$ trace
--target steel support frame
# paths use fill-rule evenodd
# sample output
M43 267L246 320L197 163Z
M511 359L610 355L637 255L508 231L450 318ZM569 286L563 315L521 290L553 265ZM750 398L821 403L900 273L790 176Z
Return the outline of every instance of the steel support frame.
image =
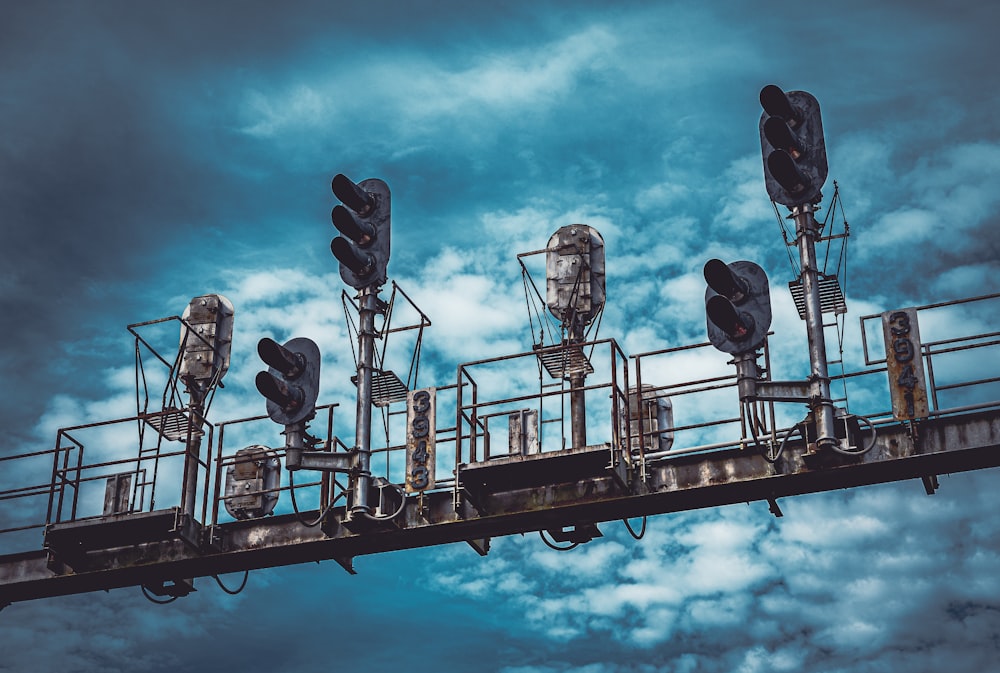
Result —
M995 409L921 421L916 435L903 423L880 426L876 447L862 456L827 455L819 466L815 459L805 462L810 447L790 442L778 463L771 464L754 452L738 449L685 454L649 462L646 472L646 487L632 494L624 493L612 475L539 487L488 493L483 516L463 497L456 512L451 489L422 494L422 507L405 507L396 526L356 533L346 527L347 513L343 507L331 511L323 529L306 527L293 515L227 523L210 528L200 550L177 538L87 552L83 571L73 572L61 567L57 554L49 549L0 557L0 605L17 601L145 584L151 585L186 578L332 559L349 569L354 556L650 515L762 500L771 503L782 497L1000 466L1000 413Z
M819 287L819 272L815 246L816 240L820 235L820 226L814 218L814 207L810 204L803 204L792 209L791 217L796 225L796 241L800 258L801 277L804 295L805 318L811 370L809 381L812 386L809 405L816 421L817 433L816 447L821 451L838 444L835 431L835 411L830 392L830 383Z
M577 371L570 374L569 378L570 386L570 403L571 447L576 448L587 447L586 411L586 372ZM565 344L567 348L581 344L585 341L582 324L574 320L570 337Z
M357 379L356 441L354 449L356 453L355 469L352 478L352 502L349 512L349 517L368 518L371 514L371 507L369 503L369 493L372 481L371 464L372 386L374 363L374 341L377 334L375 328L375 315L380 312L377 286L371 285L361 290L359 300L359 357Z

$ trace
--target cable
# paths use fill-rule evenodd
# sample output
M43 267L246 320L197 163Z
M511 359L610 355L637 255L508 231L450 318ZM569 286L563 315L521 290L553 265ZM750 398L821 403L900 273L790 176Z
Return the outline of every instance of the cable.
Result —
M877 438L877 431L873 423L865 417L861 416L855 416L859 421L863 421L869 428L872 434L871 441L863 448L855 450L850 450L842 449L835 445L832 446L833 450L843 455L854 456L862 455L874 448Z
M776 218L785 246L786 255L788 256L789 261L792 272L796 277L800 275L800 271L792 254L787 231L776 203L772 200L772 205Z
M599 333L603 318L604 312L604 307L603 304L598 313L596 323L591 323L591 329L588 329L584 339L592 341L596 341ZM596 348L596 343L591 345L590 351L587 357L591 358ZM592 331L593 336L590 335Z
M379 521L390 520L395 518L401 514L405 507L407 500L404 494L400 493L401 497L401 501L399 507L391 515L385 516L378 516L367 514L366 516L372 520ZM398 488L391 484L386 484L386 486L392 486L393 488L397 488L397 492L399 492Z
M871 439L862 449L850 450L840 448L837 443L831 444L830 448L837 453L848 456L857 456L862 455L874 448L877 438L877 431L873 423L865 417L861 416L856 416L857 419L865 423L871 431ZM776 462L781 455L788 441L797 430L801 433L805 427L806 419L804 419L788 430L779 445L777 452L772 456L765 451L762 456L768 461L772 463Z
M348 299L349 297L345 290L341 292L342 304L348 329L352 336L349 340L351 344L351 349L353 361L356 370L358 366L358 355L355 349L355 345L356 339L352 338L357 335L358 330L348 309Z
M823 273L826 274L827 270L830 252L832 248L832 241L834 237L833 226L834 217L839 203L842 216L843 214L843 208L839 193L839 184L834 179L834 192L831 199L831 203L820 229L821 231L827 228L829 222L828 236L826 238L827 246L824 259L823 268ZM843 242L841 248L843 251Z
M422 341L424 330L424 325L422 320L420 325L419 325L415 344L408 372L406 384L408 390L416 389L419 372L420 357L422 353Z
M532 313L533 303L529 295L528 288L528 283L525 268L523 262L519 258L522 268L522 283L524 291L529 320L529 328L531 332L531 344L540 343L544 333L544 326L539 319L539 335L540 339L537 343L535 339L534 320L534 316Z
M159 605L165 605L175 601L180 597L175 595L166 599L159 599L150 594L145 584L140 586L143 596L152 603Z
M384 432L385 444L386 448L390 446L390 435L389 418L388 405L380 407ZM386 449L385 454L385 473L388 477L390 473L390 456L392 452Z
M548 538L546 538L544 530L539 530L539 534L543 541L548 547L557 551L569 551L577 547L582 543L576 542L570 543L568 546L564 547L557 546L554 542L550 542Z
M532 305L539 320L541 336L547 331L550 339L554 342L555 328L556 330L554 319L548 312L541 310L535 302L534 296L532 299ZM546 301L542 296L523 261L519 259L522 269L522 278L527 288L527 281L530 281L530 285L538 301L542 306L546 305Z
M776 452L772 455L766 450L761 454L767 462L774 463L780 458L788 441L797 430L801 433L805 420L804 420L791 427L781 441Z
M647 517L643 515L640 531L639 533L635 533L634 529L632 528L628 519L626 518L622 519L622 521L631 536L636 540L641 540L644 536L646 531L647 523Z
M383 345L382 354L383 360L387 349L387 344L390 326L398 287L393 280L393 288L389 300L383 313L384 316L382 328L378 333L378 338L383 339Z
M294 472L289 470L289 489L293 510L298 520L303 526L311 528L320 524L332 508L333 504L331 503L322 511L315 521L310 523L305 521L302 517L297 505L295 494L294 477Z
M244 577L238 588L234 590L232 590L226 587L218 575L212 575L213 578L224 592L230 595L236 595L240 593L245 589L248 580L249 570L244 571Z
M754 445L760 450L761 444L756 434L755 419L755 409L752 401L741 402L741 420L745 420L744 429L748 430Z

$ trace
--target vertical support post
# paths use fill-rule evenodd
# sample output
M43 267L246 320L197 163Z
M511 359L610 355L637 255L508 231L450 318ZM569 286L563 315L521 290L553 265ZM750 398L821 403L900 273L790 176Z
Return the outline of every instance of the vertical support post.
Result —
M583 448L587 446L585 385L586 373L581 370L571 372L569 378L571 391L570 391L571 434L573 448ZM573 322L572 331L567 343L570 347L575 346L583 342L583 326L576 318Z
M738 396L741 402L750 402L754 401L757 395L757 385L761 372L757 362L758 355L756 351L750 351L745 353L739 354L734 356L733 362L736 366L737 372L737 384Z
M195 520L200 453L204 410L204 391L198 383L191 382L189 390L189 401L188 405L189 421L189 429L187 434L182 487L181 507L182 513Z
M321 477L320 496L320 508L321 510L329 505L332 499L334 476L332 472L324 472ZM334 407L330 406L327 411L327 425L326 434L327 440L324 446L324 451L335 452L333 428L333 421Z
M573 447L582 448L587 445L585 392L583 389L585 385L585 375L581 373L575 373L570 376L571 394L571 434Z
M816 422L817 434L817 448L822 449L838 444L835 434L835 414L830 392L830 382L820 299L818 271L815 243L819 235L819 226L815 219L813 205L806 203L792 208L792 217L796 224L796 240L799 251L811 372L809 379L811 386L809 405Z
M371 509L368 501L371 482L371 433L372 411L372 386L374 362L375 317L378 312L378 286L370 285L360 290L359 315L359 359L357 379L356 445L357 457L357 469L354 478L354 498L351 510L351 515L370 515Z
M605 274L604 241L597 230L587 225L574 224L561 227L550 238L546 248L546 305L567 331L567 335L563 340L567 365L572 362L571 354L573 347L584 342L584 328L592 322L602 310L605 299ZM573 447L581 448L586 446L585 371L574 371L562 377L570 383L571 442ZM563 441L565 441L565 430L563 426Z

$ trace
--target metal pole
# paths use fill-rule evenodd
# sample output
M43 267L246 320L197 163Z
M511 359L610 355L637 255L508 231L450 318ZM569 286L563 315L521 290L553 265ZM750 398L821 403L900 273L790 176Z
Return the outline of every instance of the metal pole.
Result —
M202 388L200 383L192 381L188 390L189 396L188 410L189 416L184 467L184 474L182 486L182 513L195 520L196 497L199 478L199 463L202 432L202 420L204 412L204 402L205 392Z
M571 372L569 377L571 390L570 395L571 434L572 448L583 448L587 446L586 429L586 416L585 385L586 372L582 370ZM583 342L583 326L574 318L571 335L568 340L568 348ZM567 364L569 364L569 358L567 353Z
M378 289L374 286L368 286L360 291L359 314L359 359L357 381L357 403L356 426L357 471L355 479L354 500L351 510L352 514L370 514L371 509L368 502L371 479L370 465L371 459L372 385L374 363L375 317L378 310Z
M817 431L817 447L821 449L836 445L834 407L831 399L825 339L820 299L818 272L815 242L819 235L819 226L813 214L815 208L810 204L803 204L792 209L792 216L796 224L796 240L800 256L801 274L805 304L805 315L811 370L809 380L811 384L810 408L815 418Z

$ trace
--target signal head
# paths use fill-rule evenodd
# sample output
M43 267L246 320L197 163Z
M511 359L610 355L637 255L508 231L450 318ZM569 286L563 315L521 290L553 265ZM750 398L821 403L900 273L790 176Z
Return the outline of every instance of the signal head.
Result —
M755 351L764 343L771 320L771 313L768 284L766 274L758 265L747 261L739 261L728 264L713 258L704 266L704 275L708 284L705 295L708 338L717 349L734 355Z
M829 173L819 105L812 95L803 91L783 91L775 85L768 85L761 90L760 99L764 111L759 124L766 188L771 199L790 208L808 203L817 203L822 197L821 190Z
M287 425L305 421L314 416L319 384L320 354L317 344L308 338L294 338L282 345L265 336L258 344L258 353L270 370L258 372L255 381L257 389L267 400L267 412L273 421Z
M332 181L332 191L342 203L332 210L331 217L333 224L342 235L331 240L331 251L340 264L340 275L346 283L359 290L371 286L381 286L387 281L386 270L390 252L390 191L383 180L369 179L357 184L342 174L337 174Z

